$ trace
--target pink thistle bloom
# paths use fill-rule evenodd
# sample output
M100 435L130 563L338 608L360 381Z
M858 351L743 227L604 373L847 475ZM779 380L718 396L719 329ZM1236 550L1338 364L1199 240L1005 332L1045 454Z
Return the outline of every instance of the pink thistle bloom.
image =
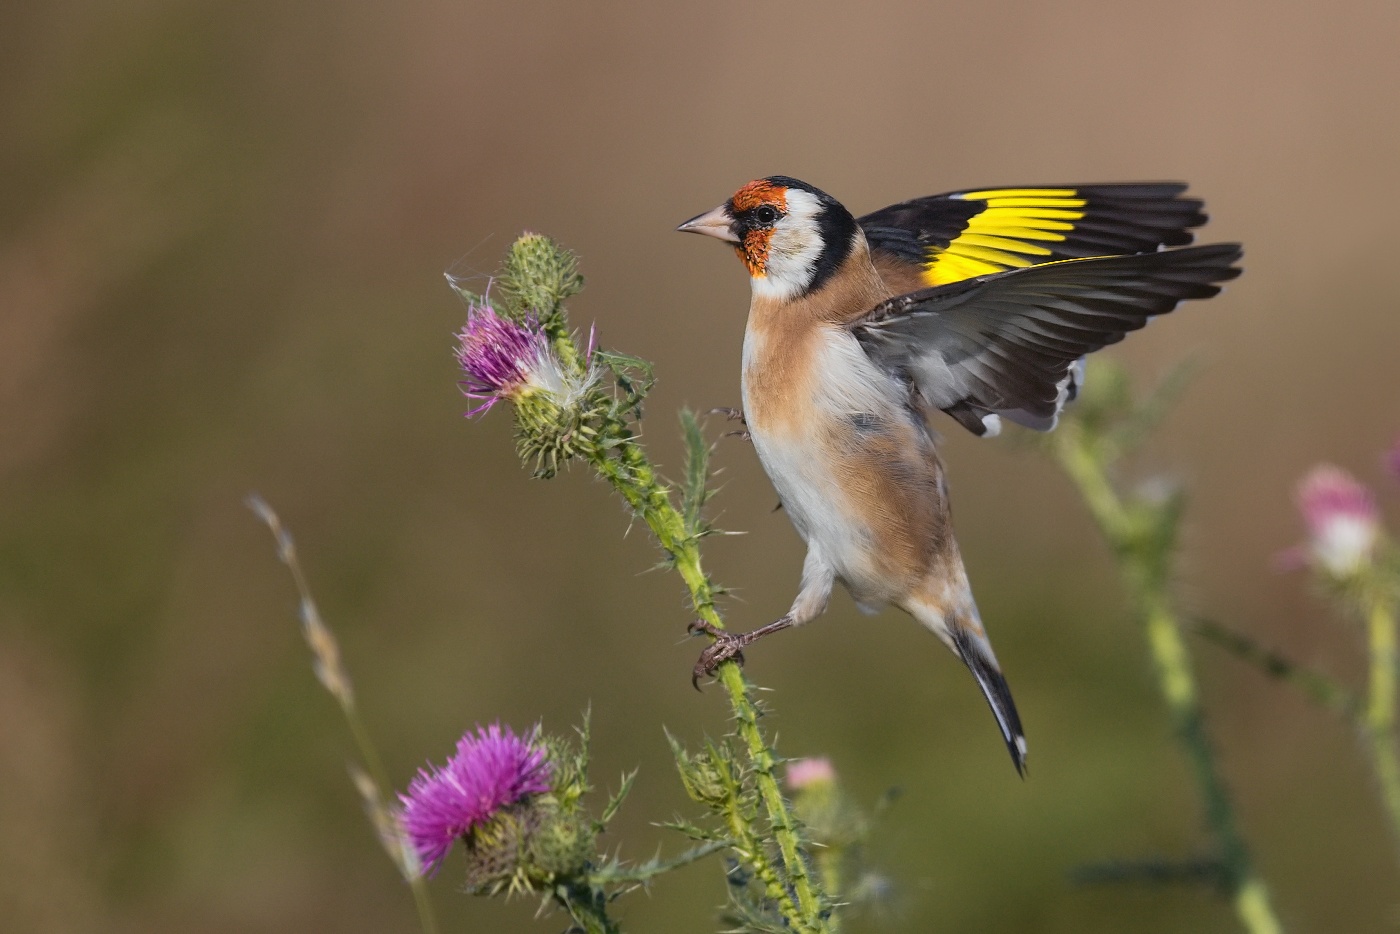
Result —
M514 399L529 386L562 381L547 338L533 319L516 322L498 315L490 304L469 305L466 324L457 336L459 343L455 355L466 377L461 383L468 398L483 400L483 404L467 413L469 417L486 411L502 399Z
M572 408L596 382L599 372L591 365L592 337L585 359L590 365L581 378L567 374L537 320L531 316L521 323L501 316L488 303L469 304L467 322L457 336L459 344L454 354L466 377L460 384L468 398L483 400L483 404L466 413L470 417L486 411L503 399L516 402L529 392L540 391L554 396L561 407Z
M787 764L786 775L786 784L792 791L803 791L816 785L834 783L836 776L835 771L829 759L825 757L811 757L792 761Z
M403 806L402 824L426 874L435 874L456 840L468 835L502 810L534 794L542 794L550 789L551 768L536 732L523 738L497 723L465 734L457 744L456 753L441 769L429 765L412 780L407 794L398 795Z
M1319 465L1303 478L1297 489L1297 502L1308 528L1309 538L1305 544L1282 554L1279 563L1282 567L1312 565L1335 577L1350 577L1369 562L1380 535L1379 513L1371 491L1342 469L1329 465Z

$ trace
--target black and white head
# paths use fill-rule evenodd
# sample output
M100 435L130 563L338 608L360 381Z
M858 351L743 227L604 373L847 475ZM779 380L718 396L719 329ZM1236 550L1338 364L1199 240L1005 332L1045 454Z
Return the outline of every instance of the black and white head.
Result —
M797 299L820 289L850 254L860 233L855 220L848 210L828 194L800 180L784 176L773 176L748 183L724 204L679 226L677 230L710 235L733 244L750 274L754 294L782 301Z

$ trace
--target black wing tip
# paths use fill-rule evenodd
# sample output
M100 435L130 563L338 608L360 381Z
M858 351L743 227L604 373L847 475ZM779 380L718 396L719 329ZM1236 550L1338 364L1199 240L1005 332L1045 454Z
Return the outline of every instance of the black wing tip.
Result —
M1244 270L1236 264L1244 257L1244 249L1242 243L1232 242L1185 247L1172 250L1162 251L1159 255L1176 258L1183 265L1211 268L1214 274L1213 281L1222 282L1237 278Z

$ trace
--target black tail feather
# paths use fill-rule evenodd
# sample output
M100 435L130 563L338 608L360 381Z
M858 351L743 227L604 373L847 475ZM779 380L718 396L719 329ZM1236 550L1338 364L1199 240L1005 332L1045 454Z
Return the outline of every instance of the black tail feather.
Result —
M983 656L975 642L958 627L952 627L954 643L959 655L972 673L983 693L995 717L1012 760L1019 774L1024 778L1026 773L1026 757L1027 747L1021 723L1009 685L994 663Z

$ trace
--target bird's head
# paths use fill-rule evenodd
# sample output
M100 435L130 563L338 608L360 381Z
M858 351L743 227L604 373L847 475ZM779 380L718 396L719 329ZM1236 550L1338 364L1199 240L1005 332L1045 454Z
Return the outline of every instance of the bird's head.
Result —
M680 225L677 230L709 235L731 243L751 275L752 288L756 294L779 299L794 299L818 290L850 254L859 230L853 217L838 201L815 187L790 177L773 176L747 183L725 203Z

